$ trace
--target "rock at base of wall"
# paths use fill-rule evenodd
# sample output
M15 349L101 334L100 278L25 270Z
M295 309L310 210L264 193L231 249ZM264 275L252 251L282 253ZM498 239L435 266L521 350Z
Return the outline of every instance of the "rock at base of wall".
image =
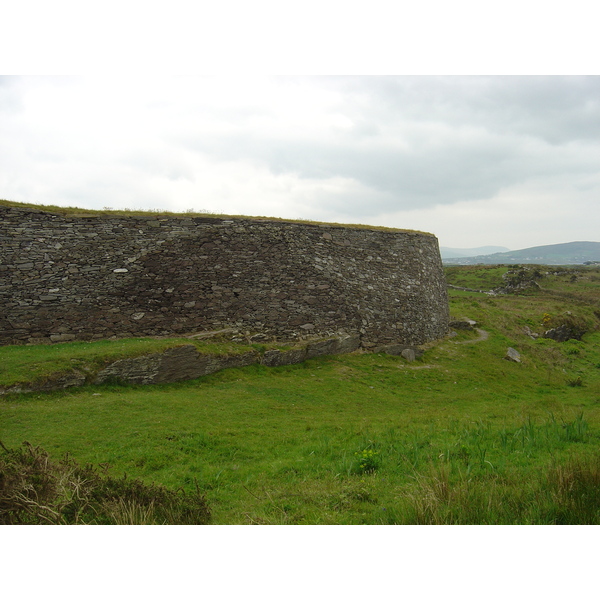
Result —
M360 337L357 333L312 342L303 347L298 347L287 350L269 350L262 354L253 350L246 351L236 354L221 355L217 354L202 354L194 344L187 344L156 353L118 360L109 365L94 376L74 370L38 384L34 382L29 384L0 388L0 395L11 393L23 393L35 391L50 391L88 384L101 384L116 381L125 383L141 385L169 383L193 379L229 368L237 368L259 363L268 366L280 366L294 364L319 356L350 353L360 348ZM410 360L409 355L401 351L411 350L410 356L420 356L424 351L400 346L399 354Z
M302 349L278 350L278 349L266 351L261 360L261 364L272 367L296 364L302 362L306 359L307 352L306 348L300 348Z
M393 344L389 345L376 347L373 351L375 353L384 353L393 356L401 356L408 360L414 360L424 354L424 350L418 347L399 344ZM407 358L412 356L412 358Z
M401 352L401 356L406 360L409 362L413 362L416 358L414 350L410 348L406 348Z
M340 354L353 352L360 347L360 336L356 334L340 338L332 338L325 340L314 342L307 345L306 352L306 359L313 358L319 356Z
M288 350L270 350L261 355L255 350L232 355L201 354L194 345L190 344L170 349L164 352L116 361L104 369L96 376L94 383L99 384L115 380L144 385L175 382L193 379L228 368L243 367L258 363L268 366L279 366L298 363L317 356L348 353L358 349L360 345L359 335L350 335L340 338L332 338L311 343L305 347Z
M94 381L95 384L105 383L114 379L134 384L152 384L176 382L192 379L228 368L247 366L258 362L259 353L252 351L234 355L202 355L194 345L190 344L167 350L159 354L154 354L116 361L100 372Z

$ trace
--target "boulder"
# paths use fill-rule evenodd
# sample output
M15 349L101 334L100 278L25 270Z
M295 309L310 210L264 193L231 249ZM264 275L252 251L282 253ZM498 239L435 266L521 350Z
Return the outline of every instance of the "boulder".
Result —
M547 330L542 337L552 339L556 341L562 342L566 341L570 339L580 339L581 336L578 337L576 333L567 325L561 325L557 327L549 330Z
M401 353L402 357L409 362L413 362L416 358L414 350L410 348L405 348Z
M519 352L513 348L509 347L504 358L507 360L518 363L522 362L521 361Z

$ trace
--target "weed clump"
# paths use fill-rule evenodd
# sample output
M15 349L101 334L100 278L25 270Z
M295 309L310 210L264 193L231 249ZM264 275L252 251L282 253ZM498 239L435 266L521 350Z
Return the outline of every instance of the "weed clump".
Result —
M3 453L0 457L0 524L115 524L119 525L136 524L207 524L210 520L210 511L204 498L199 491L189 494L182 490L174 491L155 484L149 485L134 479L110 477L106 473L107 465L102 472L91 465L81 466L68 456L57 462L51 460L47 452L26 442L17 450L8 449L0 442Z
M372 449L366 449L362 451L355 453L359 462L356 466L355 471L361 474L370 474L376 472L380 465L379 453Z

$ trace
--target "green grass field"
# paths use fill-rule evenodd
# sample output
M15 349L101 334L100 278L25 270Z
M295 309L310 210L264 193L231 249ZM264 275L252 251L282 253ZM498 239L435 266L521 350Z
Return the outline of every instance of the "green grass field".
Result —
M583 268L568 275L548 275L538 283L545 289L521 295L497 296L450 291L451 317L474 319L490 336L481 341L477 332L465 331L430 346L422 358L410 363L399 357L363 353L314 359L298 365L274 368L255 366L224 371L192 381L162 386L90 386L62 392L9 395L0 398L0 439L8 449L19 447L24 441L44 447L57 460L66 453L81 464L110 464L110 474L137 478L173 489L201 490L207 500L214 524L507 524L600 523L600 314L597 307L599 268ZM569 312L589 329L582 339L563 342L528 337L523 330L540 333ZM447 268L448 283L484 289L483 283L498 279L498 267ZM83 346L101 357L111 343L86 344L53 345L57 353L84 362ZM3 377L10 377L9 358L34 347L2 347ZM521 353L520 364L503 359L509 346ZM135 351L137 341L119 351Z

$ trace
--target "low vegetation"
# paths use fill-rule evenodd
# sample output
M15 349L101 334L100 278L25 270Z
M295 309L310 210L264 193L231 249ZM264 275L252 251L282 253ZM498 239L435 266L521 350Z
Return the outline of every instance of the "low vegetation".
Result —
M53 461L44 450L25 442L21 448L9 450L2 445L0 456L0 524L207 524L210 520L210 512L203 496L197 491L188 494L182 490L175 492L154 484L149 485L126 477L116 478L107 475L108 465L104 465L102 472L90 465L81 466L68 456L59 461Z
M134 479L144 485L204 498L214 524L600 524L600 315L596 303L600 268L582 267L564 275L555 268L540 267L539 288L529 288L518 294L493 296L450 289L451 318L472 319L489 334L485 339L477 331L457 330L456 335L429 346L422 357L410 363L399 357L364 353L317 358L298 365L270 368L258 365L224 371L192 381L158 386L90 386L59 392L6 395L0 399L0 436L10 455L47 452L48 461L58 465L68 452L70 461L91 466L100 474L107 463L114 482ZM481 290L503 276L497 267L447 268L448 282ZM566 318L585 326L581 338L560 342L542 337L548 328ZM521 363L504 360L508 346L519 351Z

